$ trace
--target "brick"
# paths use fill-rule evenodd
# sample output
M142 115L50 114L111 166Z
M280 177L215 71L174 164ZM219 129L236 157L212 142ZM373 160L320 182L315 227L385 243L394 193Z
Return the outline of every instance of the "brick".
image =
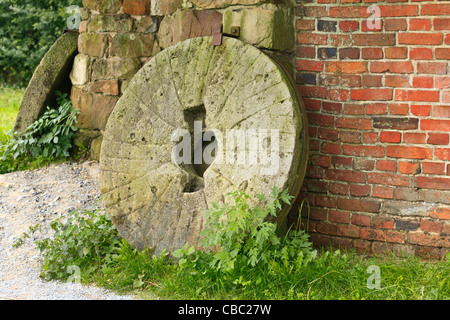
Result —
M392 46L396 45L396 39L395 34L392 34L384 33L382 34L353 34L353 45L358 46Z
M445 190L449 190L450 188L450 178L438 178L420 177L416 177L415 179L415 183L416 187L421 188L432 189Z
M410 181L409 177L405 177L396 175L397 174L383 173L369 173L368 178L368 182L371 183L380 184L388 186L409 186L410 182Z
M410 59L417 60L429 60L433 59L433 53L431 49L429 48L411 48L410 51Z
M449 237L441 236L433 234L426 234L421 231L417 231L419 232L412 232L408 233L408 242L413 244L422 245L420 246L442 247L450 247L450 239Z
M433 88L434 81L433 77L414 77L413 80L413 87L416 88Z
M353 159L349 157L333 156L331 160L332 162L332 163L336 169L342 169L351 168Z
M433 21L434 30L450 30L450 19L448 18L435 18Z
M441 89L449 89L450 87L450 77L436 77L435 80L435 87Z
M345 101L348 99L348 95L349 91L348 90L340 89L330 89L329 92L329 98L330 100L339 101Z
M394 146L388 145L386 151L388 157L400 158L415 159L432 159L433 155L432 149L419 147Z
M394 195L394 190L395 189L386 187L378 186L373 186L372 191L372 196L377 198L392 199L393 199Z
M450 118L450 105L446 106L434 106L433 109L433 115L434 117L443 118Z
M340 34L331 34L329 37L329 44L333 46L339 47L350 46L352 45L352 39L350 35Z
M418 73L427 74L445 74L447 73L447 69L448 63L444 62L418 62L417 65L417 71Z
M320 195L316 196L316 201L315 203L317 206L329 208L335 208L336 204L336 200L334 197L320 196L318 196Z
M449 138L449 134L444 134L430 133L427 142L428 144L441 145L449 145L450 141Z
M404 47L387 47L389 48L385 48L385 57L388 59L403 59L407 58L408 52L408 48Z
M405 234L402 232L394 230L386 230L366 229L362 229L361 232L361 238L364 240L372 240L393 243L404 243L405 241Z
M404 143L413 144L422 144L426 143L426 134L424 133L412 133L406 132L408 133L404 133L403 137L403 141Z
M317 137L323 140L330 140L334 141L338 140L338 133L336 130L324 128L319 128Z
M380 202L368 200L351 199L339 198L337 201L337 206L339 209L346 210L362 212L377 213L379 212L380 208Z
M303 30L308 31L315 30L315 20L309 20L297 19L296 22L296 30Z
M382 59L383 57L383 50L380 48L362 48L361 51L361 55L362 59Z
M363 86L370 87L381 87L382 85L382 76L374 75L363 75L362 78L362 82Z
M352 196L361 197L365 197L370 195L371 189L370 185L359 185L354 184L350 185L350 195Z
M354 247L357 252L363 254L371 253L372 251L371 247L372 243L371 241L367 241L358 239L355 239L353 242Z
M339 134L339 138L342 142L355 143L360 143L361 141L361 133L357 132L349 131L341 131ZM361 121L366 121L368 120L369 122L372 120L365 119L361 119ZM339 118L338 121L339 123Z
M350 222L350 214L349 212L341 211L330 210L328 217L328 220L332 222L341 223L342 223L346 224Z
M321 59L325 59L323 60L337 58L337 49L333 47L329 48L318 48L318 57Z
M423 162L422 165L422 173L427 174L445 174L446 168L444 163L437 163L427 162Z
M405 19L385 19L385 30L388 31L405 31L407 28L407 23Z
M354 225L362 226L366 226L366 227L370 226L371 222L371 217L366 215L357 214L353 214L351 219L351 223Z
M360 55L360 49L356 48L340 48L339 51L339 57L341 60L348 59L359 59Z
M409 113L409 105L407 104L389 104L388 107L389 113L392 115L408 115Z
M395 100L400 101L409 101L430 102L439 102L439 91L425 90L401 90L399 89L395 91Z
M317 232L324 234L336 236L342 236L347 237L358 238L360 235L360 228L355 226L347 225L339 225L328 223L321 222L317 224L316 228Z
M438 59L449 60L450 58L450 49L448 48L436 48L435 51L435 58ZM443 68L442 67L438 70L443 73L440 74L446 74L442 72Z
M359 129L364 130L371 130L372 128L372 120L370 119L358 118L351 118L339 117L336 121L336 126L339 128Z
M327 98L328 94L327 89L323 87L317 86L299 86L299 90L303 98L304 97L324 98Z
M339 21L339 29L344 32L350 32L357 31L359 28L359 22L357 21Z
M422 219L421 218L420 225L420 229L423 231L427 232L440 233L443 228L442 222L438 222Z
M297 42L300 44L307 44L322 45L326 45L327 43L328 35L321 34L305 33L297 33Z
M410 19L409 24L409 30L415 31L420 30L431 30L431 20L427 19Z
M443 35L440 33L399 33L398 36L398 43L401 44L407 44L428 45L439 45L443 43Z
M314 61L297 59L295 63L296 70L301 71L322 71L323 69L323 62L319 61Z
M376 166L377 170L384 171L390 171L395 172L397 169L397 163L396 161L388 160L378 160Z
M429 105L411 105L411 112L413 115L420 116L429 116L431 112L431 106Z
M330 190L330 193L340 195L345 195L347 194L349 189L349 185L348 184L334 183L330 183L328 189L329 192Z
M398 87L409 88L411 87L410 81L410 77L408 76L394 75L386 75L385 78L385 85L389 87L400 88Z
M315 85L316 83L317 75L314 73L302 72L298 72L296 76L296 83L301 84L299 85L306 84L311 84Z
M416 231L419 227L419 221L415 220L396 219L395 222L395 229L400 230Z
M327 219L328 209L317 207L311 207L310 214L310 218L313 220L321 221L325 221Z
M400 162L399 163L399 169L400 173L406 174L410 174L412 175L420 173L420 164L418 163Z
M361 87L361 76L359 75L341 75L341 82L340 83L342 87Z
M373 229L393 229L394 227L394 220L390 218L385 217L381 217L377 216L378 217L372 217L372 221L371 226Z
M320 18L317 22L317 29L318 31L329 32L336 32L337 28L337 21L324 20L320 20Z
M365 144L374 144L379 141L379 137L378 133L370 132L366 133L363 133L363 139Z
M401 130L414 130L418 128L419 123L419 119L415 118L395 117L373 117L373 127L378 129Z
M422 15L445 15L449 16L450 14L450 4L423 4L421 8L420 13Z
M422 130L437 131L450 131L450 120L443 120L445 119L439 120L425 119L421 119L420 124L420 129Z
M402 61L400 62L371 62L370 66L370 70L371 72L380 73L384 72L399 73L410 73L414 72L414 68L411 62L409 61Z
M338 6L336 7L331 7L330 10L330 14L329 12L330 17L353 18L367 17L370 15L367 13L367 9L366 7L346 6Z
M328 15L327 13L327 9L323 6L311 6L307 7L299 6L297 7L296 8L296 15L299 16L311 18L312 17L324 17Z
M365 182L367 178L367 174L362 172L357 172L349 170L328 169L325 171L325 175L326 179L336 181L341 181L357 183L363 183Z
M403 5L393 5L379 6L381 11L381 17L393 17L412 16L416 16L418 13L418 6L416 5L407 5L401 4Z
M391 89L352 89L350 92L350 98L353 100L365 100L363 101L372 100L391 100L393 97L393 90Z
M340 150L341 147L339 143L332 143L324 142L322 145L321 150L323 153L328 154L340 154L341 151Z
M343 145L343 154L352 156L361 157L376 157L380 158L385 156L384 147L378 146L361 146L347 145Z
M434 208L430 214L431 219L432 218L445 220L449 220L450 218L450 208L443 207L441 208Z
M123 0L123 7L124 13L126 13L132 15L145 15L149 13L149 3L151 3L147 0Z
M311 163L315 166L330 167L330 157L328 156L316 155L312 155L310 159Z
M354 158L353 165L353 169L359 171L372 171L375 167L375 161L373 160L368 159L364 158Z
M435 156L439 159L443 160L450 161L450 148L436 148L435 152Z
M297 48L297 55L296 53L297 58L315 58L316 55L315 54L316 51L314 47L301 46Z
M367 72L367 62L355 62L333 61L329 61L331 62L326 62L325 67L325 71L327 72L338 73L343 73L358 74L362 73Z

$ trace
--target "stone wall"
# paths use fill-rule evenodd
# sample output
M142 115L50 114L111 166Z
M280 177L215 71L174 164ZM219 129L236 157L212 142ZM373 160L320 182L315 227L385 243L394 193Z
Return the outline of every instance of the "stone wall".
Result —
M74 107L82 110L79 119L80 130L77 139L85 145L92 145L92 156L98 158L104 129L111 112L132 78L141 67L160 51L186 39L203 36L208 36L221 31L222 26L225 33L230 32L231 25L241 27L241 40L265 50L280 53L284 56L290 58L295 49L294 14L294 1L286 0L223 0L217 1L201 0L83 0L82 19L78 47L79 53L75 59L71 77L73 86L71 96Z

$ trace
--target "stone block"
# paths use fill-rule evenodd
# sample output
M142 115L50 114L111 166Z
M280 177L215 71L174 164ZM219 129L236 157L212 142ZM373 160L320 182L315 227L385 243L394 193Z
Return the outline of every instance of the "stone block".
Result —
M230 32L232 26L241 26L241 31L240 40L258 47L274 50L285 51L293 51L295 48L295 32L293 22L293 9L289 8L266 9L260 8L249 8L238 11L228 10L224 12L224 33Z
M78 125L80 129L101 130L105 130L108 119L118 100L118 97L89 92L73 86L71 93L71 98L74 108L78 108L81 112L78 118Z
M149 13L150 11L150 1L148 0L123 0L123 11L128 14L133 15L145 15Z
M138 59L113 57L112 58L102 59L96 60L93 64L92 80L106 80L115 79L113 80L122 79L131 79L141 67L141 65Z
M169 15L173 13L183 6L182 5L183 1L181 0L160 0L161 4L160 5L160 10L163 15Z
M117 80L100 80L102 81L97 81L91 84L91 92L98 93L103 93L105 94L118 96L119 94L119 81Z
M109 45L109 35L105 34L91 33L81 33L78 38L78 51L85 54L96 57L102 57L104 56Z
M119 10L121 5L121 1L115 0L83 0L83 7L86 9L93 10L97 11L101 13L115 13Z
M86 84L89 80L90 64L90 57L87 55L83 54L79 54L75 57L70 77L71 81L74 86Z
M133 24L132 20L130 19L128 15L123 14L119 15L97 15L93 17L91 21L88 22L87 31L95 33L96 32L129 32L132 30Z
M178 11L172 16L168 16L164 18L160 26L159 35L160 46L163 48L167 48L173 45L188 39L193 38L213 35L216 32L220 31L222 24L222 13L215 11L207 11L190 10L186 11Z
M150 34L146 35L136 34L128 34L130 33L122 34L118 33L112 38L110 52L110 56L116 56L132 58L141 57L147 57L151 56L155 39L155 36Z
M150 16L142 16L137 18L134 22L134 30L138 33L155 33L158 31L159 21L160 20L158 17Z
M190 0L192 3L198 7L205 9L218 8L224 8L235 5L258 5L270 3L277 4L278 4L285 1L282 0Z

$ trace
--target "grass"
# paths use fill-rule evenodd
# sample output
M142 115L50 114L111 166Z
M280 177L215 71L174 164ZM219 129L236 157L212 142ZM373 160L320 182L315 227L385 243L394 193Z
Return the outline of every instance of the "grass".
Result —
M20 88L16 88L5 86L0 85L0 145L8 140L7 132L13 128L25 90Z

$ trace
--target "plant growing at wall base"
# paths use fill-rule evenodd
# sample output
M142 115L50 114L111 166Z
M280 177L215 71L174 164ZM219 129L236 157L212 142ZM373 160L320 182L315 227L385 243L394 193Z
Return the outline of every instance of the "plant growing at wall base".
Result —
M47 108L47 111L36 121L32 124L22 133L18 133L10 134L11 138L6 144L1 147L3 152L2 161L5 161L9 157L16 159L20 157L30 157L37 158L42 157L47 158L58 159L70 156L69 152L72 147L72 140L76 131L77 116L81 112L77 109L73 110L71 101L67 99L67 94L57 93L57 101L59 105L59 109L53 109Z

